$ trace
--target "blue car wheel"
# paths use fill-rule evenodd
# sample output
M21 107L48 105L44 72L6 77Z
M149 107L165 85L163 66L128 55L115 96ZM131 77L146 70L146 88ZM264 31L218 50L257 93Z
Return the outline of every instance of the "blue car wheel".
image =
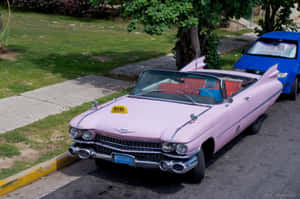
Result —
M291 90L290 94L289 95L290 100L291 100L295 101L297 97L298 92L299 88L298 90L299 85L298 83L298 79L297 76L294 80Z
M300 93L300 78L299 77L297 78L298 80L297 79L298 83L297 93Z

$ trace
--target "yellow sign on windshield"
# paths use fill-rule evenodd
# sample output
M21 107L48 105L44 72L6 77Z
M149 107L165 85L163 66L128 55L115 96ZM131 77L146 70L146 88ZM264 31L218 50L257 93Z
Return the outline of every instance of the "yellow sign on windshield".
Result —
M119 105L117 105L112 108L112 113L128 113L127 107Z

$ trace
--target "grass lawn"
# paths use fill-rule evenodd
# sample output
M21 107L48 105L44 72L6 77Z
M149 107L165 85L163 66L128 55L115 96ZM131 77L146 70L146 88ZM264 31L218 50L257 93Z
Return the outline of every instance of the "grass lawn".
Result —
M221 56L220 61L221 69L227 70L231 70L234 65L242 55L242 49L246 49L249 47L247 46L243 47L245 48L235 50L229 53L225 54Z
M0 180L19 172L39 163L50 159L66 151L71 144L71 141L68 133L69 121L75 116L89 109L92 103L90 102L56 115L53 115L29 125L0 135ZM236 50L221 57L222 69L231 69L236 60L241 56L241 50ZM127 94L130 90L125 90L125 91L117 93L98 99L100 104L120 96ZM6 164L6 168L2 167Z
M83 19L63 16L39 14L30 12L21 12L17 11L12 13L11 23L9 29L8 49L18 54L15 61L11 61L4 59L0 59L0 98L16 95L24 92L78 77L90 74L102 75L117 67L133 62L139 61L165 54L170 52L175 42L176 28L172 29L161 36L151 36L144 33L140 26L138 32L132 33L127 33L127 22L122 22L105 20ZM235 32L220 30L216 30L217 34L221 37L228 35L239 35L249 31L248 30ZM0 12L5 22L6 21L7 11L0 7Z
M172 29L162 36L151 36L143 33L141 29L134 33L127 33L127 23L123 22L104 20L95 20L81 19L70 17L40 14L28 12L13 12L9 29L8 49L18 53L16 61L0 60L0 98L17 95L23 92L82 76L90 74L95 74L99 75L107 73L114 68L131 62L135 62L168 53L172 49L175 37L175 33ZM6 22L7 11L0 7L0 12Z
M93 102L90 102L56 115L53 115L41 120L24 127L10 131L0 135L0 180L17 173L39 163L50 159L66 151L71 144L70 137L68 133L69 123L72 118L81 113L91 108ZM127 94L129 90L120 92L98 99L99 104L103 103L123 95Z

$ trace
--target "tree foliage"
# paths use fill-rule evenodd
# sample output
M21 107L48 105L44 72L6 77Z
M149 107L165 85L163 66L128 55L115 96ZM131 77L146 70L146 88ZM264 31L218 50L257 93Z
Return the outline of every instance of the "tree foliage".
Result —
M221 21L222 15L227 19L232 17L236 17L238 18L251 11L252 0L119 0L121 7L121 12L123 16L131 19L127 29L130 31L135 31L138 23L144 24L144 31L149 34L155 34L160 35L174 25L178 26L178 31L177 35L178 39L175 46L177 66L180 67L186 64L192 60L202 55L212 56L219 56L215 53L211 53L211 51L207 49L210 45L200 45L210 41L215 45L214 49L217 49L216 46L218 42L212 32L212 31ZM89 0L95 5L99 5L102 0ZM107 4L114 0L106 0Z
M297 27L293 20L290 17L293 8L298 5L298 11L300 8L300 0L256 0L258 5L261 5L261 8L265 11L264 18L264 19L259 21L259 25L261 26L261 30L256 29L256 31L260 34L267 33L265 32L280 31L286 30L293 31L297 31Z

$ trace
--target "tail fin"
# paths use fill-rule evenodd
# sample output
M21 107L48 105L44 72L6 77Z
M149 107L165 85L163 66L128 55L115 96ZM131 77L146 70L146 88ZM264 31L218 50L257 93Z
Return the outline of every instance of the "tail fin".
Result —
M267 78L269 79L278 78L279 72L277 69L278 65L279 64L276 64L274 65L267 70L262 77L262 79L266 79Z
M206 65L204 61L205 60L205 56L203 56L201 57L196 59L191 62L180 70L182 72L194 71L198 71L204 68L205 64Z

